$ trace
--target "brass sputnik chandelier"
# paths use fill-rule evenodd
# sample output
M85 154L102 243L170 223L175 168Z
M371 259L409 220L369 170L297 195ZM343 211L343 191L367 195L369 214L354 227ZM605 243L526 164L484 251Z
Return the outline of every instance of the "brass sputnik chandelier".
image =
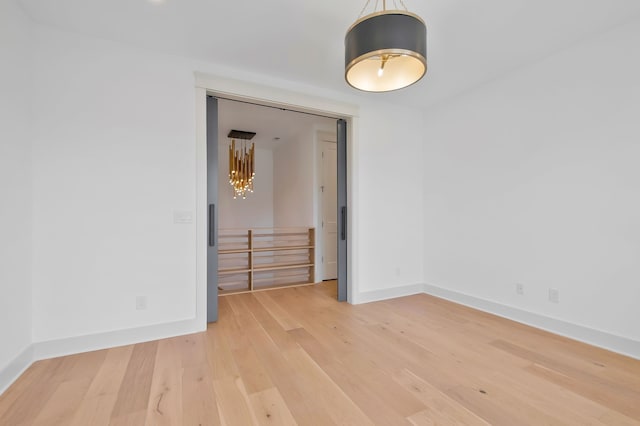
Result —
M229 182L234 190L234 199L241 197L245 200L247 193L253 193L253 183L255 175L255 145L253 142L249 148L249 141L254 137L256 133L236 130L231 130L228 135L231 140L229 147ZM239 139L238 149L236 149L236 139Z

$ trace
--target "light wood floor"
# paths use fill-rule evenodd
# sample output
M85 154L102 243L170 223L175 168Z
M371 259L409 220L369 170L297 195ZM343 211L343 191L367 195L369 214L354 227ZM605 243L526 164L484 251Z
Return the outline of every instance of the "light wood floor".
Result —
M37 362L0 398L0 425L235 425L327 425L340 424L363 425L454 425L525 425L560 424L583 425L640 425L640 362L434 298L422 295L356 306L335 302L335 284L320 285L222 297L220 301L220 320L204 333Z

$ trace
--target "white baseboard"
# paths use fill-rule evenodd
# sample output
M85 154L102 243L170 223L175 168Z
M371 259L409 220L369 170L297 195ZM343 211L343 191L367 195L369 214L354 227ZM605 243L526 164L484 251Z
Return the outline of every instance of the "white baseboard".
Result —
M495 302L428 284L424 284L425 293L512 320L557 334L566 337L596 346L640 360L640 341L638 341L557 319L538 314Z
M34 361L33 345L29 345L4 368L0 370L0 395L21 375Z
M403 286L354 294L353 303L360 304L423 293L438 297L525 324L635 358L640 360L640 342L608 333L494 302L428 284L412 284ZM206 327L191 319L187 320L149 326L33 343L26 348L0 372L0 395L34 362L38 360L121 346L206 331Z
M423 293L424 291L424 287L422 283L413 284L390 288L357 293L353 295L352 302L354 304L359 304L372 302Z
M66 338L34 343L34 358L38 360L122 346L200 332L206 329L196 324L194 319L148 326Z
M45 359L122 346L206 331L206 326L201 325L194 319L180 321L107 332L47 341L35 342L30 345L0 372L0 395L35 361Z

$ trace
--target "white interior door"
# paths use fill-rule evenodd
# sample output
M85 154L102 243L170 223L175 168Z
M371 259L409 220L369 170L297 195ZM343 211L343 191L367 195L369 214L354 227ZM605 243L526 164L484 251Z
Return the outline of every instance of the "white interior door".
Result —
M322 243L323 250L322 253L322 279L325 280L337 279L338 242L337 239L338 226L337 221L337 144L333 142L322 141Z

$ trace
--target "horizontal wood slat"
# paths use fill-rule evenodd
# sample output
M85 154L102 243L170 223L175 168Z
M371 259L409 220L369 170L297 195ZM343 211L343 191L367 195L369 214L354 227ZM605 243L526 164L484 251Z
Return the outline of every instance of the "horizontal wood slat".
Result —
M235 229L221 229L218 236L220 249L218 253L219 261L219 268L218 272L219 280L218 288L221 295L265 289L315 283L315 228L279 228L267 229L263 228L241 230ZM247 279L241 279L240 274L244 274ZM224 278L228 276L234 276L231 280ZM259 278L255 278L253 274L260 274Z

